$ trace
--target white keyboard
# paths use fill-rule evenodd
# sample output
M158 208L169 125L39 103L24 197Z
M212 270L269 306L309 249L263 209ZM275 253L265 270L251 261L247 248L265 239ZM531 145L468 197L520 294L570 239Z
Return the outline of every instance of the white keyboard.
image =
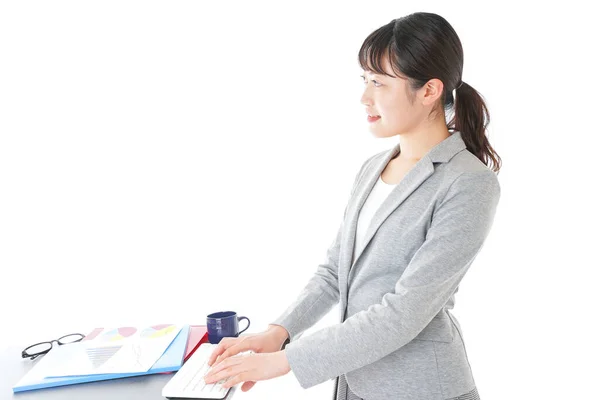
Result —
M204 377L211 367L207 363L210 356L218 344L202 343L194 353L182 366L163 388L162 392L162 396L168 398L197 399L224 399L235 386L227 389L222 387L222 384L230 378L224 379L218 382L210 384L205 384ZM239 353L241 355L251 352L250 351Z

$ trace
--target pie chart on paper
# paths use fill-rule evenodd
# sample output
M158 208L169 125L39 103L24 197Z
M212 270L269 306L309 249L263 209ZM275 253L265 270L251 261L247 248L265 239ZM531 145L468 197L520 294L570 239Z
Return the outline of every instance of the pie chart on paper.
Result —
M176 326L171 324L163 324L159 325L156 325L146 328L141 332L140 336L143 338L158 338L169 334L173 332L176 328Z
M101 339L105 341L111 341L109 342L119 341L124 339L132 335L137 332L137 329L133 327L123 327L108 331L102 334Z

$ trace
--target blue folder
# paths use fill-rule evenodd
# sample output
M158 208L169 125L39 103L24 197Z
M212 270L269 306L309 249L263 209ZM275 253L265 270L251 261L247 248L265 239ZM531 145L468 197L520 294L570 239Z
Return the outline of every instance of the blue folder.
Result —
M190 325L184 325L179 333L162 355L148 371L132 373L108 374L102 374L78 376L47 378L34 382L28 382L21 386L13 386L13 393L45 388L69 385L97 381L115 379L129 377L175 371L179 370L183 363L190 329Z

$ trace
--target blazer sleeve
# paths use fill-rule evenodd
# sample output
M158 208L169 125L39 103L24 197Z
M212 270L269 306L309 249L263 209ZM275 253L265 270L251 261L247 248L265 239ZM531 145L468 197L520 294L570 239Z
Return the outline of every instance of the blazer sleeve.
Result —
M283 345L282 349L302 335L304 331L312 326L326 314L339 300L338 277L338 265L341 237L343 230L348 204L347 204L337 233L333 242L328 248L324 262L318 265L316 271L307 284L302 290L294 302L287 307L279 317L268 325L280 325L286 329L289 336ZM356 175L352 189L349 197L351 198L364 171L366 166L376 155L373 155L364 162Z
M374 362L406 345L422 331L449 300L482 247L491 228L500 196L500 187L495 173L489 170L462 173L450 186L445 196L433 214L431 223L423 243L415 253L404 272L396 283L393 292L385 293L381 302L351 316L342 323L334 324L288 344L284 350L292 371L303 388L308 388ZM322 294L330 300L332 294Z

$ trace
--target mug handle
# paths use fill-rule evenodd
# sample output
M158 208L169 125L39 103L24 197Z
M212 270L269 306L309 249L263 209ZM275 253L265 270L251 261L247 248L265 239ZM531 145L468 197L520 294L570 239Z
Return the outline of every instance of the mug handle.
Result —
M242 317L238 317L238 323L242 320L247 320L247 326L242 330L238 332L238 335L240 335L249 328L250 324L250 320L246 317L244 316L240 316Z

